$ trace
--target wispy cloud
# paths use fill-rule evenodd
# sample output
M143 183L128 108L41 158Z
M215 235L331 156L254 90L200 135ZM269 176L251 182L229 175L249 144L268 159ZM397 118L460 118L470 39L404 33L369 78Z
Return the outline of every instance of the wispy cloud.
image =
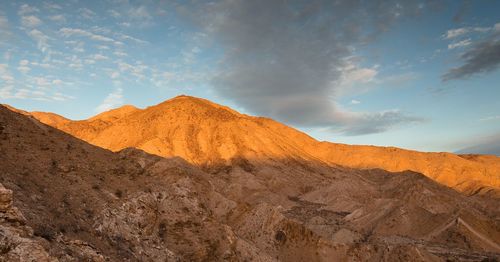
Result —
M62 36L66 37L77 36L86 37L92 40L106 42L113 43L117 45L121 45L124 44L120 42L108 37L102 35L96 34L86 30L75 28L65 28L60 28L59 32Z
M107 95L107 96L100 105L96 107L95 111L99 113L102 112L115 108L123 104L124 103L123 96L123 89L121 88L117 88L112 92Z
M456 79L463 79L481 73L486 73L495 70L499 67L500 63L500 40L489 39L475 44L472 48L461 55L460 58L464 61L463 65L451 69L441 77L445 81Z
M95 12L87 8L83 8L79 9L80 16L86 19L93 19L98 15Z
M451 29L446 32L443 36L443 38L447 39L451 39L467 35L468 34L474 32L478 32L482 33L487 32L493 29L494 28L488 27L463 27L461 28Z
M498 69L500 62L500 22L490 27L473 27L461 28L460 33L456 31L460 29L449 30L446 35L446 38L454 38L474 31L479 32L488 32L486 36L478 39L474 42L469 38L456 42L451 43L448 45L448 49L461 48L467 47L465 51L461 53L459 59L464 63L460 66L452 68L442 75L442 80L445 81L456 79L465 79L478 74L487 73Z
M21 18L21 22L24 27L28 27L31 28L39 26L42 22L39 18L33 15L28 15L30 16L22 16Z
M479 119L479 121L487 121L500 120L500 115L492 115L494 116L489 116Z
M468 46L472 43L470 38L456 42L454 42L448 45L448 49L452 49L464 47Z
M22 4L24 5L21 5L18 11L18 14L21 16L33 13L39 12L39 9L35 7L31 6L27 4Z
M60 23L66 23L66 17L64 15L60 14L58 15L53 15L48 17L49 20Z
M40 31L36 29L34 29L26 33L37 43L37 48L43 52L45 52L49 50L50 46L48 43L48 42L50 38L46 35Z

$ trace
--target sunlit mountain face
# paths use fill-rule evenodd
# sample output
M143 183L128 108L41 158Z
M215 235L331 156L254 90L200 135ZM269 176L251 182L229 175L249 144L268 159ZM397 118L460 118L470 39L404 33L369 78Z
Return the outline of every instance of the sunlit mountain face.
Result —
M500 1L350 1L296 0L134 1L130 0L0 1L0 261L386 261L500 261L500 70Z
M498 144L500 122L497 84L500 79L498 70L500 17L496 11L500 6L497 1L231 1L110 1L1 1L0 6L0 102L31 111L49 111L74 119L81 119L128 103L142 108L181 94L187 94L228 105L244 113L269 117L301 129L318 139L353 144L368 144L401 147L423 151L439 151L477 153L494 153L499 151L482 145Z

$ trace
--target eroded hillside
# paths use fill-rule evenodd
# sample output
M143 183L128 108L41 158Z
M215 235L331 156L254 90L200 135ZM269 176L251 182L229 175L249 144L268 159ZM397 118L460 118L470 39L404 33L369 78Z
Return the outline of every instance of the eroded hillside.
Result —
M478 194L500 197L500 158L494 156L476 157L461 156L448 153L426 153L402 149L370 146L355 146L317 141L303 133L267 118L255 117L241 114L231 109L206 100L187 96L180 96L145 109L126 106L100 114L87 120L77 121L69 121L64 118L38 112L31 114L36 118L45 123L53 126L95 145L116 151L129 147L139 148L149 153L166 157L179 156L196 165L203 166L223 165L242 160L256 163L271 160L298 160L308 162L312 161L357 168L378 168L395 172L409 170L421 173L445 185L453 188L468 195Z

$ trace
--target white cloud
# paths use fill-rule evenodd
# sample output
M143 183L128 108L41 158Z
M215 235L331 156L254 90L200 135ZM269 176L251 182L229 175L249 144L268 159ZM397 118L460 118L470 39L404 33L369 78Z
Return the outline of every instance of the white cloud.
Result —
M31 15L29 16L22 16L21 18L21 22L23 26L28 27L36 27L42 23L42 22L38 17Z
M47 52L50 47L48 43L49 37L40 31L36 29L34 29L30 31L29 30L28 34L31 38L37 42L37 48L43 52Z
M39 9L35 7L33 7L27 4L22 4L19 9L18 14L22 16L23 15L29 14L32 13L39 12Z
M94 19L92 18L96 17L96 13L93 11L87 8L82 8L78 11L80 11L80 14L83 18L88 19Z
M17 70L24 74L28 73L31 69L30 67L24 66L21 66L17 67Z
M100 54L96 54L92 56L92 58L99 61L100 60L105 60L109 59L108 57Z
M117 88L112 92L111 92L95 110L97 112L103 112L117 107L123 104L124 103L123 98L123 92L122 88Z
M122 40L130 40L140 44L145 44L149 43L149 42L133 37L125 34L119 33L115 33L116 36Z
M128 14L131 18L139 20L147 20L152 19L152 17L150 13L148 11L146 7L147 6L141 6L137 8L134 7L129 9Z
M500 23L496 23L494 26L495 33L496 32L500 32Z
M42 63L34 62L29 63L32 65L41 67L46 69L50 68L54 67L53 66L47 63Z
M9 85L13 84L14 80L14 78L10 72L9 70L9 66L6 64L0 64L0 79L2 79L5 84Z
M479 119L479 121L489 121L496 120L500 120L500 115L492 115L494 116L490 116Z
M22 60L20 60L19 65L21 66L25 66L29 64L29 61L24 59Z
M117 45L120 45L124 44L111 38L96 34L93 33L82 29L72 28L65 28L67 27L60 29L59 32L62 36L66 37L75 36L80 36L87 37L93 40L105 42L109 42L113 43Z
M115 10L109 10L108 12L112 17L116 18L120 18L121 16L121 14Z
M353 99L353 101L352 99L350 103L354 105L362 103L360 101L356 100Z
M59 5L54 3L47 2L44 2L44 7L48 9L56 10L60 10L63 8Z
M4 16L0 15L0 29L4 30L8 28L8 20L6 16Z
M58 79L54 79L53 81L52 79L52 84L55 85L62 85L64 82L62 80Z
M448 49L462 48L463 47L470 45L472 43L470 38L457 42L453 42L455 43L448 44Z
M149 68L148 67L140 62L137 62L136 65L132 65L124 62L118 62L118 67L121 72L129 72L133 75L141 79L145 78L144 71Z
M49 17L48 19L55 22L61 23L65 23L66 21L66 17L64 15L60 14L58 15L54 15Z
M474 32L478 32L482 33L487 32L495 28L493 27L462 27L464 28L460 28L452 29L448 30L443 36L443 38L447 39L451 39L463 36L470 33Z
M128 55L127 54L121 51L117 51L113 52L113 54L120 57L124 57Z
M349 94L353 94L363 92L367 89L367 85L376 81L376 77L378 74L377 66L375 66L368 68L361 67L358 65L357 58L350 57L350 58L345 59L345 63L343 68L340 67L341 75L337 82L338 86L336 95L341 96Z
M44 77L34 77L33 79L35 84L39 87L46 88L44 87L48 87L51 83L51 81Z

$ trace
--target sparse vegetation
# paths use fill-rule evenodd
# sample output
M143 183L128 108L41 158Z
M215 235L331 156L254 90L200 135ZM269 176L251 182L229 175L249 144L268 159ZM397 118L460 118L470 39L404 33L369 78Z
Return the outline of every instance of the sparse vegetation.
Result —
M55 232L51 227L44 225L38 225L34 227L34 235L40 237L41 237L49 241L52 241L55 237L56 233Z

